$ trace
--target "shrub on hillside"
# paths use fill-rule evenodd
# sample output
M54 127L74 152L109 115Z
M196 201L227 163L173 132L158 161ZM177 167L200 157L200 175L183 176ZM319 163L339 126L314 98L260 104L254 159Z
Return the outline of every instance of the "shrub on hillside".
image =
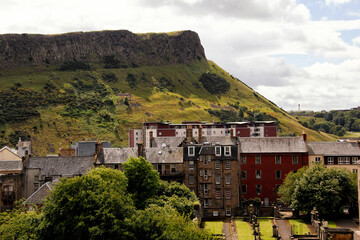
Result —
M88 70L92 69L89 67L91 66L86 63L82 62L76 62L78 61L73 62L69 61L66 61L61 64L58 69L61 71L67 71L84 70Z
M204 73L200 76L199 80L202 84L203 86L209 93L214 94L226 93L230 88L230 83L229 83L222 77L212 73Z

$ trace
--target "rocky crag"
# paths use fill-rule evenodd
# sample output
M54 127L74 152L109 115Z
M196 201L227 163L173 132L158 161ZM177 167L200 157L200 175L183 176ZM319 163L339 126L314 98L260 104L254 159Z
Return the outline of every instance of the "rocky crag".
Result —
M120 30L118 31L78 32L56 35L24 34L8 34L0 35L0 69L27 66L36 66L48 64L58 64L64 62L105 63L108 62L117 64L121 66L161 65L178 64L185 64L205 58L205 54L198 35L194 32L190 31L185 31L170 33L161 33L135 34L126 30Z

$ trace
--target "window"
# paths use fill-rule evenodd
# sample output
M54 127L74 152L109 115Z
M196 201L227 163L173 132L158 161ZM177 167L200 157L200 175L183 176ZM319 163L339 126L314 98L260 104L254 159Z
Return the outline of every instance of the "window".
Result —
M204 207L207 207L212 205L212 199L204 199Z
M276 179L281 179L281 170L276 170L276 174L274 175L276 175Z
M215 155L217 156L221 156L221 146L216 146L215 149Z
M171 172L174 173L176 172L176 165L175 164L171 164Z
M194 184L194 175L189 175L189 184Z
M338 157L338 164L344 164L344 158L342 157Z
M261 171L260 170L256 170L256 179L261 179Z
M358 157L352 157L352 164L357 164L358 160Z
M292 158L292 164L298 164L298 156L296 155L295 154Z
M241 162L242 164L246 164L246 156L241 156Z
M353 173L358 173L358 170L357 169L353 169Z
M224 155L227 156L231 156L231 147L229 146L225 146L224 149Z
M206 156L202 156L204 160L204 165L207 165L208 163L208 158L207 160Z
M39 184L40 183L36 182L34 184L34 190L37 190L39 188Z
M281 156L276 156L275 159L275 164L281 164Z
M242 173L241 177L243 178L241 179L246 179L246 171L245 170L241 170L243 171L240 173Z
M205 184L203 185L204 189L204 194L207 194L208 192L208 184Z
M226 181L226 184L230 184L230 175L226 175L225 177Z
M257 164L261 164L261 157L260 156L256 156L255 164L256 163Z
M13 186L9 185L7 185L3 187L2 198L4 205L10 205L14 202L15 198L13 188Z
M190 170L194 170L194 161L189 161L189 168Z
M215 167L216 169L220 169L220 162L221 161L217 160L215 162Z
M247 190L247 185L242 185L242 193L245 194L246 194Z
M216 199L221 199L221 193L220 189L216 189L215 195Z
M343 163L347 164L350 164L350 157L345 157L345 162Z
M262 190L262 188L260 184L257 184L256 187L256 192L257 194L261 194Z
M225 198L227 199L231 199L231 190L226 190L225 193Z
M328 163L329 165L333 165L334 163L334 158L332 157L328 157Z
M226 216L231 216L231 208L232 207L228 206L226 208Z
M119 169L119 165L117 164L115 164L114 167L114 169Z
M230 169L230 160L225 160L225 169Z
M321 163L321 158L319 157L315 157L315 163Z
M217 175L215 176L216 184L220 184L220 175Z
M215 217L219 216L219 215L218 211L213 211L213 216Z
M193 146L189 146L188 149L188 156L195 156L195 147Z

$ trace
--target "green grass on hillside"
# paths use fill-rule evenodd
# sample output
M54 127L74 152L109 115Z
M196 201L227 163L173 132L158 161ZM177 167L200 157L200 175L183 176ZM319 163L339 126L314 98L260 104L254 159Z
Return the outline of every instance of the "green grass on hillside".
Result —
M279 119L279 128L281 135L295 134L300 136L304 128L294 118L240 81L227 73L213 62L203 60L189 64L184 65L150 66L142 66L134 68L105 69L100 64L91 64L91 70L65 71L57 70L58 66L45 66L0 70L0 96L2 91L13 91L15 84L21 85L23 89L32 89L39 95L43 94L45 105L36 109L40 116L30 118L26 121L16 122L8 121L0 124L0 145L8 142L8 136L16 130L26 131L31 137L36 155L44 155L50 153L57 153L60 147L69 147L71 142L89 139L99 139L111 141L114 146L127 146L128 129L141 127L141 122L148 121L170 121L174 123L191 120L208 121L219 121L219 118L209 114L205 109L223 109L238 112L233 106L239 104L251 111L258 111ZM215 74L223 78L231 85L227 93L217 94L210 94L203 86L199 79L203 73ZM306 129L309 141L325 141L334 140L332 136ZM45 84L53 86L51 94L44 91ZM59 102L57 96L67 97L66 103ZM92 109L85 107L93 103ZM103 76L113 76L110 80ZM125 105L125 96L128 100Z

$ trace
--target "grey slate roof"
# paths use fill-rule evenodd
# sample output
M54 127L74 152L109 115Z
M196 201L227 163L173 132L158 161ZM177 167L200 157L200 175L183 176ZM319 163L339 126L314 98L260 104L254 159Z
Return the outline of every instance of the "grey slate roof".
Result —
M334 156L360 156L360 149L357 143L351 142L309 142L308 145L309 155L315 155Z
M160 147L156 147L158 148L145 148L145 159L151 163L174 163L172 164L179 163L183 163L183 148L181 147L164 147L166 148Z
M26 168L33 169L40 169L40 176L54 176L71 177L75 175L84 174L91 169L93 165L94 157L92 156L85 157L73 156L59 157L30 157L27 163Z
M23 164L21 160L4 160L0 161L0 172L5 171L22 171L23 167Z
M47 182L45 183L36 191L27 199L26 198L25 204L33 204L38 205L43 204L43 201L45 198L53 188L56 182L60 181L58 180L56 180L52 182Z
M303 153L307 152L306 144L301 137L265 137L263 138L239 138L240 148L240 153L291 153L289 152L298 153Z
M214 155L215 153L215 146L213 145L205 145L201 146L199 153L199 155Z
M234 141L232 140L230 136L206 136L202 137L202 143L207 142L214 144L219 143L221 145L234 145Z
M158 137L154 138L152 143L153 145L153 147L161 147L165 144L168 147L179 147L183 141L184 141L185 137Z
M137 157L138 155L138 149L136 148L103 148L101 153L99 157L99 161L97 161L97 164L121 164L127 161L128 158L133 157Z

